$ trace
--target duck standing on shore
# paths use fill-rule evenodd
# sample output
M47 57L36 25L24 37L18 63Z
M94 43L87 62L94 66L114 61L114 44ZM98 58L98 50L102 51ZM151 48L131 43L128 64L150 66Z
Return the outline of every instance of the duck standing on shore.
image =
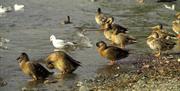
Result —
M97 49L99 53L102 57L106 58L110 61L109 64L110 65L114 65L115 64L117 60L125 58L129 55L129 52L126 50L113 46L107 46L107 45L104 41L100 41L96 43Z
M19 63L19 65L21 69L24 73L24 74L28 75L33 78L33 81L38 80L46 80L47 77L53 74L53 72L49 72L46 68L44 68L41 64L30 61L28 55L25 53L21 53L21 54L17 59Z
M162 51L172 50L171 49L173 48L175 48L173 47L177 44L172 40L163 38L159 36L157 32L153 32L149 37L148 35L147 41L146 41L149 47L156 52L155 55L157 57L159 57L160 56Z
M55 68L61 71L63 75L64 74L71 73L76 70L80 65L81 67L81 63L78 61L77 61L67 54L65 52L61 51L55 51L57 52L53 52L48 55L46 59L46 64L48 68L53 69Z

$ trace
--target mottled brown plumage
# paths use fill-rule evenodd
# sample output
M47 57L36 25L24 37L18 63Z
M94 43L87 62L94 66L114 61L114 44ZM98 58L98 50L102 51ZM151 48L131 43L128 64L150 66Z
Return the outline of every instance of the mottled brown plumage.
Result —
M96 43L97 49L99 53L102 57L107 58L110 62L111 66L112 65L118 60L126 57L129 55L128 51L114 46L107 46L107 44L103 41L98 42Z
M71 73L77 69L80 65L80 62L75 60L70 56L64 52L62 51L57 51L55 52L54 52L48 55L46 59L47 67L51 69L54 69L55 68L61 71L63 73L61 74Z
M99 9L98 7L97 12L95 16L95 19L97 23L97 24L102 25L104 25L106 23L112 24L114 22L114 18L106 15L102 12L100 8Z
M168 32L164 29L162 24L158 24L160 25L157 25L153 27L152 28L152 33L156 32L158 34L159 38L168 39L174 37L176 37L176 35L172 34L174 33Z
M180 20L176 20L172 22L172 30L177 34L179 39L180 39Z
M170 50L174 47L176 43L173 41L169 39L161 38L159 37L158 33L155 32L153 33L148 37L146 42L147 42L148 45L153 51L158 52L154 55L158 57L160 56L162 51L165 51Z
M48 76L53 74L53 72L50 72L40 64L39 63L31 62L30 61L27 54L25 53L21 53L21 54L17 59L19 62L20 67L23 72L27 75L28 75L34 79L32 80L45 80Z

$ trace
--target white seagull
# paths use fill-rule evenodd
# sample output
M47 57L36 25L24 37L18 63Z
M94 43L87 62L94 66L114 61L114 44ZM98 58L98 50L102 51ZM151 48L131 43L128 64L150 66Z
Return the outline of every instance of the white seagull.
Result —
M165 8L166 8L170 10L175 10L175 5L174 4L171 6L167 6L169 5L164 4Z
M0 7L0 14L3 14L7 12L9 12L13 9L10 7L3 7L1 4Z
M23 11L24 9L24 5L20 5L16 4L14 6L14 11Z
M55 48L59 49L63 49L67 46L71 46L74 47L75 45L75 43L71 42L65 42L64 40L60 39L55 39L57 38L53 35L51 35L50 38L50 40Z

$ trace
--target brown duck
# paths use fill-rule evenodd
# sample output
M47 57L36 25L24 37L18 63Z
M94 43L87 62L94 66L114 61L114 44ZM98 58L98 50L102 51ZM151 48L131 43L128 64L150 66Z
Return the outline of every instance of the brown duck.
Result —
M29 59L28 55L25 53L21 53L21 54L17 59L19 63L21 69L24 73L24 74L28 75L34 79L32 80L44 80L49 76L53 74L53 72L50 72L40 64L39 63L31 62Z
M152 33L155 32L158 34L159 38L168 39L174 37L175 37L177 36L173 34L169 32L168 32L164 29L162 24L158 24L160 25L157 25L153 27L152 28Z
M96 23L100 25L104 25L106 23L112 24L114 22L114 18L106 15L101 11L101 8L99 8L98 7L97 12L95 16Z
M135 37L131 36L127 34L122 33L118 33L115 31L113 31L113 34L111 36L111 40L114 44L119 45L120 48L125 48L125 45L130 44L136 43L137 42Z
M108 64L112 65L115 64L117 60L122 59L128 56L129 54L130 53L126 50L123 50L123 49L113 46L107 46L107 45L104 41L100 41L96 43L97 49L99 53L102 57L106 58L111 62Z
M158 57L160 56L162 51L166 51L171 49L177 44L175 42L169 39L168 40L163 38L160 38L158 34L159 33L153 32L147 39L147 41L146 41L149 47L156 52L155 56Z
M61 74L71 73L76 70L79 66L81 66L79 61L74 60L73 58L64 52L62 51L57 51L55 52L54 52L48 55L48 57L46 59L46 63L48 68L53 69L55 68L61 71L63 73Z

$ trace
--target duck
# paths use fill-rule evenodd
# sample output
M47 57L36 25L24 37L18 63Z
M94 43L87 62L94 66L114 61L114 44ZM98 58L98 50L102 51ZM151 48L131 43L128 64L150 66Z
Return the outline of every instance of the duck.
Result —
M149 48L155 51L155 55L156 57L160 57L162 51L172 50L171 49L177 44L175 42L169 39L167 39L160 37L158 33L157 32L153 32L152 34L147 37L147 41L146 41L148 46L151 47Z
M125 48L125 45L130 44L136 43L137 42L135 37L132 36L124 33L118 33L115 31L114 30L112 36L111 34L111 39L112 43L117 44L115 45L119 45L120 48Z
M77 61L74 59L69 55L65 52L63 51L56 51L51 53L46 57L45 61L48 68L53 69L59 69L57 70L61 71L62 74L66 74L71 73L76 70L80 65L81 67L81 63L78 61Z
M177 36L180 40L180 20L176 20L172 22L172 30L179 36Z
M71 24L72 23L70 19L70 16L67 16L67 20L63 21L62 24Z
M177 18L175 19L180 19L180 12L177 12L175 16Z
M101 56L109 60L109 65L113 65L116 64L117 60L118 60L128 57L129 53L128 51L114 46L107 46L107 45L104 41L100 41L96 43L97 48L98 52L100 55Z
M121 33L127 33L128 32L127 28L124 27L118 24L110 24L106 23L104 29L104 35L106 39L111 40L111 36L115 30L116 34Z
M24 5L16 4L14 4L14 11L23 11L24 9Z
M65 40L60 39L56 39L55 35L51 35L50 38L50 40L55 48L59 49L63 49L67 47L75 47L75 44L77 43L71 42L65 42Z
M22 54L17 58L20 68L23 72L25 74L30 76L31 78L32 76L32 81L41 80L46 80L48 76L49 77L51 74L52 76L54 72L52 72L48 71L45 67L38 63L30 61L28 56L27 53L23 52L24 53L20 53Z
M152 28L152 33L155 32L157 33L160 38L166 38L167 39L176 37L176 35L170 32L168 32L164 29L162 24L159 24L153 27Z
M101 11L101 8L99 8L98 7L97 12L95 16L96 23L102 26L106 23L112 24L114 22L114 18L106 15L102 13L104 12Z

